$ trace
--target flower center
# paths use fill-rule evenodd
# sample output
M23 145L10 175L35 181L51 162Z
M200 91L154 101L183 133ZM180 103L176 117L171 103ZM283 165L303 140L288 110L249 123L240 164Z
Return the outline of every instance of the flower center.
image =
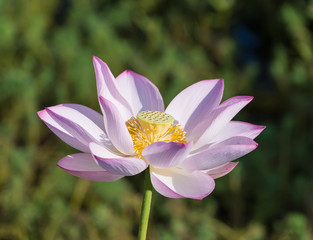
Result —
M177 142L186 143L186 133L181 126L174 123L174 118L170 115L166 113L157 111L145 111L138 113L137 118L131 117L126 123L129 132L132 138L135 152L138 158L145 159L141 154L144 148L153 143L158 141L167 142Z
M139 121L145 123L143 124L149 123L147 124L158 125L166 125L171 124L174 122L174 118L170 115L166 113L162 112L154 111L144 111L139 113L138 112L137 118Z

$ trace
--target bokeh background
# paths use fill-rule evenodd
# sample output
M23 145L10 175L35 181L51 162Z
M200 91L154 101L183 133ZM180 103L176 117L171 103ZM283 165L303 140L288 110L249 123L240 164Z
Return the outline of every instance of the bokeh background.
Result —
M143 175L125 178L114 183L94 183L73 177L56 166L57 161L67 154L77 152L57 138L38 118L36 112L44 107L65 103L79 103L100 111L97 100L92 58L94 54L107 62L115 76L127 68L147 77L159 87L166 104L185 87L204 79L225 78L224 100L235 95L253 95L254 99L235 119L268 126L256 140L259 144L258 149L242 158L236 170L218 181L215 191L203 201L170 199L154 194L152 214L149 227L149 240L195 239L222 240L306 240L313 239L313 151L313 0L296 0L284 1L258 0L254 1L234 0L185 0L175 1L157 0L153 1L141 0L90 1L86 0L12 0L0 0L0 222L0 240L118 239L123 240L136 239L142 197Z

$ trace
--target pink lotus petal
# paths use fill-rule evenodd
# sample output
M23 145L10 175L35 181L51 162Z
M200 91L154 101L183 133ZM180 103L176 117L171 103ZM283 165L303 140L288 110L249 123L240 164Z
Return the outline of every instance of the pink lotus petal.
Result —
M257 137L265 128L265 126L261 126L252 124L246 122L234 121L230 121L230 122L226 124L226 125L216 136L213 140L215 142L220 142L229 138L236 136L244 136L253 139Z
M52 131L65 142L75 148L84 152L89 152L88 145L90 141L95 141L110 146L110 143L104 130L103 119L102 115L91 109L87 107L81 105L75 104L63 104L54 106L38 112L39 117L43 120Z
M38 116L40 117L42 121L44 121L51 131L55 133L59 138L69 145L81 151L85 152L89 152L89 151L88 147L76 139L71 135L64 129L52 119L50 115L48 114L46 110L42 110L42 111L37 112Z
M214 178L214 179L219 178L227 174L233 170L237 165L240 162L229 162L227 163L226 163L217 167L208 170L202 171L204 172Z
M125 122L122 118L119 112L115 106L111 102L106 99L102 97L100 97L100 103L104 113L104 125L110 140L116 148L117 149L121 152L127 155L132 155L134 152L133 142L128 130Z
M120 113L125 123L132 115L133 115L129 104L120 92L115 81L115 79L109 68L106 63L105 63L100 59L94 56L93 59L94 67L96 76L98 96L107 99L115 105Z
M254 150L257 146L256 142L249 138L240 136L238 137L233 137L214 145L210 147L206 150L188 157L182 164L181 162L181 167L194 170L204 170L214 168L243 156Z
M160 169L151 167L150 170L151 181L154 188L161 194L166 197L175 198L185 198L202 199L211 193L215 187L215 183L212 177L200 171L192 171L176 168L164 169Z
M157 87L153 83L143 76L129 70L127 70L122 73L116 78L116 82L123 97L127 100L130 105L132 109L133 116L136 116L139 112L148 110L151 111L159 111L164 112L164 105L162 97Z
M123 177L122 175L119 175L111 173L98 166L90 154L84 153L79 153L75 154L69 155L63 158L58 162L58 166L67 172L77 177L89 180L91 181L108 182L114 181L119 179Z
M142 155L143 155L146 161L154 167L161 168L170 168L176 166L186 158L190 151L192 146L192 142L189 142L188 144L172 142L156 142L149 145L142 151Z
M147 168L147 164L144 160L133 157L123 157L113 154L115 153L110 152L102 146L98 144L94 143L90 143L89 147L92 154L97 163L103 168L112 173L126 176L130 176L135 175L143 171Z
M220 103L222 97L223 91L224 83L222 79L217 79L213 80L207 80L198 82L185 89L174 98L171 102L167 108L165 112L173 116L184 128L187 133L188 137L194 135L193 131L198 124L209 116L211 111Z
M199 148L208 143L212 141L217 135L234 116L253 99L253 97L247 96L238 96L229 99L225 101L211 112L208 118L196 127L193 137L196 136L200 136L197 138L189 138L194 141L194 149Z
M104 135L104 133L101 129L96 127L96 125L91 125L87 118L82 121L83 122L83 126L76 122L56 113L55 109L50 108L46 108L47 113L50 115L53 120L54 120L59 124L75 138L80 142L87 146L90 142L101 142L101 135ZM77 117L76 121L81 118Z

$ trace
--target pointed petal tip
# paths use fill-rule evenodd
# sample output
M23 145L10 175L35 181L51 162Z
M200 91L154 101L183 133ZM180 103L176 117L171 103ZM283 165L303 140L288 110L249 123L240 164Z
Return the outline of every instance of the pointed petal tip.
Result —
M100 101L105 101L105 98L102 96L100 96L98 97Z
M239 163L239 161L235 162L231 162L229 163L233 163L232 169L234 169Z
M246 142L248 143L246 144L243 145L250 146L251 146L251 150L252 148L253 150L258 147L258 143L256 142L252 139L248 137L243 137L241 138L245 138L248 140L246 141L251 141L251 143Z
M223 84L224 86L224 79L223 78L219 78L215 80L218 81L216 82Z
M51 106L49 107L44 107L44 109L37 112L37 114L44 122L45 117L46 119L47 113L49 116L49 113L56 114L50 109L56 106ZM60 105L55 105L58 106Z
M221 86L224 91L224 79L220 78L222 79L218 79L218 82L223 86Z
M93 61L99 61L100 60L101 62L101 59L96 56L91 57L93 58Z
M128 74L137 76L147 78L142 75L135 72L131 70L128 69L124 71Z
M46 107L43 109L47 111L47 112L51 112L54 113L53 109L55 109L57 107L61 107L67 104L59 104L57 105Z
M119 76L122 76L124 74L128 75L132 75L132 76L136 77L136 76L140 78L145 78L143 79L149 80L144 76L129 69L127 69L123 71ZM150 83L150 80L149 81Z
M39 118L43 120L44 115L43 117L44 113L45 115L45 109L42 110L38 111L37 112L37 116L38 114Z
M224 82L224 79L222 78L215 78L217 79L213 79L201 80L203 81L207 81L207 82L211 81L212 83L212 81L219 82Z
M37 114L40 119L45 123L48 124L49 114L46 110L47 109L44 109L39 111L38 110Z
M221 104L216 108L218 108L222 106L224 106L230 104L234 104L246 102L246 104L244 105L246 105L253 100L254 97L252 96L235 96L233 97L232 97L226 100Z
M107 104L111 104L115 106L112 102L113 101L111 101L106 98L102 96L97 97L99 98L100 104L104 104L106 107Z
M240 97L244 100L249 101L249 102L253 100L255 98L252 96L237 96Z
M231 121L234 123L238 123L246 125L249 125L261 131L262 131L267 127L264 125L256 125L248 122L238 121Z
M243 101L249 101L253 100L254 97L252 96L240 95L242 96L235 96L230 98L226 100L225 101L225 102L229 100L237 99Z
M66 171L67 170L69 170L63 166L63 164L64 158L63 158L57 162L56 165L62 169Z
M112 102L102 96L99 96L98 98L101 104L104 104L108 102L112 103Z
M266 128L267 127L263 125L259 125L259 134L258 135L263 132Z
M249 141L251 141L251 143L246 142L248 143L246 144L247 146L251 146L252 149L254 149L258 147L258 143L256 142L252 139L248 137L241 137L247 139Z
M215 84L219 84L222 86L220 86L223 92L224 86L224 79L222 78L218 78L216 79L210 79L200 81L202 82L215 82Z
M93 63L95 68L96 66L96 64L100 64L106 66L104 67L109 68L106 62L103 61L103 60L96 56L93 56Z
M249 150L250 148L250 152L254 151L258 146L259 144L257 142L253 141L249 144L246 144L246 146ZM241 144L240 146L242 146Z
M54 111L53 110L54 107L60 106L61 105L57 105L55 106L45 107L45 111L49 114L50 114L62 117L62 116Z
M246 101L250 101L249 102L253 100L255 98L252 96L242 96L244 97L248 100Z
M258 145L259 144L252 139L253 138L242 136L237 136L230 138L224 141L225 142L229 141L228 140L234 139L238 138L236 139L240 139L243 141L241 142L235 143L232 145L237 146L235 145L242 146L252 147L250 148L255 149ZM216 145L218 145L217 143Z
M134 73L136 72L131 71L133 70L126 69L124 72L128 74Z
M111 101L106 98L102 96L100 96L98 97L101 102L106 103L104 102L108 102L112 104L113 104L112 101Z

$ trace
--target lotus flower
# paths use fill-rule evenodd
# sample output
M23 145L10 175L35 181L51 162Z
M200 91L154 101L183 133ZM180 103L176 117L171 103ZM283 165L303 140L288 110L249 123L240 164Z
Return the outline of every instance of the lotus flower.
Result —
M239 162L231 162L257 148L257 144L253 139L260 134L265 127L238 121L231 121L234 116L254 98L247 96L238 96L229 99L220 104L222 97L224 84L222 79L206 80L198 82L185 89L174 98L165 110L161 94L156 86L146 78L134 72L127 70L115 78L106 64L95 56L93 59L96 76L98 97L103 115L87 107L76 104L62 104L46 108L38 112L39 116L52 131L66 143L82 152L66 156L58 162L58 166L74 176L93 181L114 181L123 177L135 175L143 171L149 166L151 181L155 190L164 196L172 198L185 198L202 199L211 193L215 186L214 180L232 171Z

